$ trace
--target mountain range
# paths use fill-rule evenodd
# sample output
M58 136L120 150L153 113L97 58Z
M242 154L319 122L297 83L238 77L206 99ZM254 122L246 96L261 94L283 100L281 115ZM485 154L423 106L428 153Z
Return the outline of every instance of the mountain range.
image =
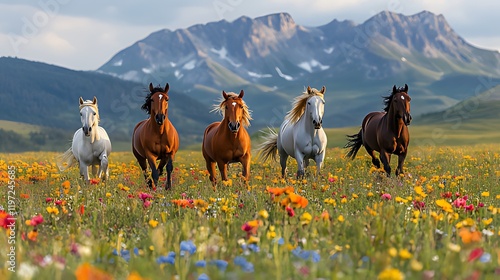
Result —
M76 103L79 96L90 99L95 95L99 101L103 126L110 130L112 138L128 141L135 123L147 116L140 110L147 85L170 83L171 101L169 116L186 143L199 143L206 125L221 117L210 113L211 105L220 97L222 90L238 92L245 89L245 99L253 113L251 133L268 126L278 127L289 109L293 98L303 92L307 86L318 88L326 86L324 127L357 126L367 112L381 110L383 106L381 97L389 93L393 85L401 86L408 83L412 100L412 114L415 121L436 118L436 112L442 112L500 84L500 52L478 48L468 43L451 28L443 16L424 11L410 16L384 11L359 24L349 21L334 20L325 25L313 27L298 25L288 13L272 14L256 18L242 17L230 22L224 20L177 30L159 30L120 51L95 71L77 71L43 63L8 57L0 58L0 120L8 120L72 131L80 126Z

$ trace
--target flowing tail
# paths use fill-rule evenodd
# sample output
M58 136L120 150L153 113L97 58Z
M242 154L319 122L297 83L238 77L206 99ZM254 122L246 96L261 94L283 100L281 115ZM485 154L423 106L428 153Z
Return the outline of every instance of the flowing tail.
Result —
M346 148L350 148L346 155L347 158L355 159L357 153L362 145L362 130L360 130L358 134L351 135L347 135L348 143L343 147Z
M259 152L259 159L263 161L267 161L270 158L275 161L277 158L277 149L278 151L277 145L278 135L274 130L270 129L269 128L269 132L264 137L263 135L264 141L258 148Z
M57 161L56 162L58 167L60 171L64 171L69 168L73 166L77 161L74 155L71 146L65 153L57 157Z

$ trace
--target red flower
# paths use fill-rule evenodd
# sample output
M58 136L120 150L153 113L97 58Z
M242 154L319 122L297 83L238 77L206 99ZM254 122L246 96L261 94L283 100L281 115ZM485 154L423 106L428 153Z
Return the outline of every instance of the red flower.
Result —
M485 251L481 248L477 248L473 250L472 250L470 254L469 253L468 261L470 262L480 258L484 252Z
M444 192L446 193L442 193L441 196L443 198L451 198L452 197L452 193L450 192Z
M423 210L425 207L425 202L421 201L413 201L413 204L414 208L418 209L419 210Z
M45 199L46 203L52 202L54 200L52 198L48 197Z
M246 232L250 232L248 231L252 230L253 227L251 226L247 223L246 223L242 225L241 229Z
M146 201L146 199L154 198L153 197L153 196L147 193L142 193L142 191L139 195L139 198L144 201Z
M385 193L381 195L382 199L391 200L392 197L391 196L389 193Z
M99 179L90 179L90 184L93 185L97 185L99 183Z
M57 205L61 205L62 203L62 201L60 200L56 200L55 203Z
M468 211L473 211L474 210L474 206L475 205L471 204L467 206L465 206L465 210Z
M288 216L293 217L295 216L295 212L294 212L293 208L287 206L285 209L287 212Z
M0 210L0 227L3 227L7 229L10 226L14 224L15 224L15 218L11 216L11 215L6 212L2 210Z
M83 215L85 211L85 208L83 204L81 204L78 210L78 213L81 215Z

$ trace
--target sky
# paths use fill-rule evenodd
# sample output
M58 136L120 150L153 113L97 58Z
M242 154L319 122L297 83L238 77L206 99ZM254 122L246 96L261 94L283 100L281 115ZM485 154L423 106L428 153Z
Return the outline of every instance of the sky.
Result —
M386 10L407 15L413 15L424 10L443 15L454 30L469 43L477 47L500 51L500 15L500 1L495 0L310 0L139 0L17 0L0 0L0 56L12 56L56 65L76 70L96 70L118 52L156 31L166 28L172 30L186 28L193 25L223 20L232 21L244 15L253 18L274 13L285 12L289 13L297 24L305 26L318 26L326 24L333 20L350 20L360 24L381 11Z

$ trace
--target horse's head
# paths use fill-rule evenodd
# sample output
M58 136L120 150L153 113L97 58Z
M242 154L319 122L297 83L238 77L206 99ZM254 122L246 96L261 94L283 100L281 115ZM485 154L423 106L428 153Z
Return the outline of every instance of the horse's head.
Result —
M224 99L224 108L222 108L224 112L224 116L228 119L228 126L231 132L235 134L239 131L244 117L245 111L245 105L242 99L244 95L244 91L242 89L238 95L234 94L228 94L224 91L222 91L222 95Z
M151 117L153 117L157 124L161 126L164 122L167 115L169 95L168 97L169 85L168 82L164 89L158 88L153 87L151 82L149 86L150 92L150 113Z
M82 125L82 129L85 135L85 136L89 137L92 133L92 129L97 127L99 119L97 107L97 99L95 96L92 101L88 100L84 101L80 96L79 101L80 113Z
M392 95L391 93L392 99L391 97L390 105L393 109L397 118L402 119L406 126L410 125L412 118L410 112L410 104L411 98L408 94L408 86L406 83L404 88L397 88L394 84Z
M325 85L322 88L320 92L315 89L311 89L308 85L307 91L308 95L312 95L307 99L306 109L306 113L310 114L311 119L315 129L320 129L322 126L322 120L324 113L324 106L325 102L323 96L326 91Z

